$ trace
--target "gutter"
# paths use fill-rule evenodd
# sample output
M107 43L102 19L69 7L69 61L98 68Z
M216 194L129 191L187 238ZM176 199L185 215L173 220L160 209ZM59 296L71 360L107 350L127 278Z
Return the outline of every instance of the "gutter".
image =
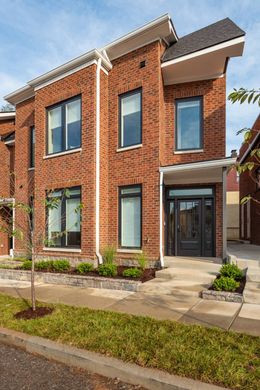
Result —
M163 172L160 171L160 189L159 187L160 195L160 262L162 269L164 266L163 247Z
M98 259L98 263L101 264L104 262L100 253L100 247L99 243L100 239L100 226L99 222L100 216L100 78L101 62L101 58L97 59L96 80L96 255Z

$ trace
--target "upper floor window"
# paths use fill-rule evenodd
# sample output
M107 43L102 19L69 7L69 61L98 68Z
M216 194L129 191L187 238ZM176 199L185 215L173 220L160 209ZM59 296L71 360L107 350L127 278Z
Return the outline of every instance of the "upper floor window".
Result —
M81 145L81 97L76 97L60 104L53 106L47 110L48 120L48 154L57 153L73 149L79 148Z
M140 88L139 90L132 91L122 95L119 98L120 125L119 134L119 147L123 148L126 147L137 145L142 143L142 96Z
M30 168L34 168L35 166L35 127L33 126L31 126L30 131Z
M190 150L201 149L203 146L203 134L202 130L203 122L203 118L202 97L197 97L193 98L181 99L176 100L176 151L186 150Z

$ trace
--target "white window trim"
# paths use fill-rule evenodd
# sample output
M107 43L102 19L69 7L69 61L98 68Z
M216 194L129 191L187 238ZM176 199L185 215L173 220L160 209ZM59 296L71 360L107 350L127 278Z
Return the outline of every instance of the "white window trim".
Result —
M44 251L59 252L66 252L77 253L81 253L81 249L74 248L70 248L54 247L44 247L43 249Z
M204 152L204 149L191 149L193 150L188 150L178 151L174 150L174 154L184 154L195 153L199 153Z
M136 144L138 145L134 145L126 147L122 147L117 149L117 152L121 152L130 150L137 149L143 147L143 145L141 144Z
M68 154L77 153L82 151L82 148L78 148L70 150L69 150L62 152L52 154L48 155L46 155L42 158L44 159L47 159L63 156Z
M126 253L133 254L131 253L139 254L144 252L142 250L134 249L119 249L121 248L117 249L117 252L120 253Z

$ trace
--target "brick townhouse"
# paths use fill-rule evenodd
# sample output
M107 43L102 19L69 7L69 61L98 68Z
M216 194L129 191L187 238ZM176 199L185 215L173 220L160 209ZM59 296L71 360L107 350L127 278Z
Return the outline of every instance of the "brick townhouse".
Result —
M259 160L255 156L251 156L251 150L260 149L260 115L259 115L252 127L251 132L251 137L247 143L243 143L240 149L238 160L242 165L252 161L256 164L251 173L247 170L240 175L239 186L240 200L249 195L250 195L254 198L240 205L240 239L249 241L252 244L260 245L260 173Z
M178 37L170 16L166 14L99 49L94 49L30 81L23 87L7 95L5 99L16 107L15 125L10 121L3 131L15 132L15 192L9 196L17 201L34 200L34 235L46 231L46 237L57 237L56 233L66 229L66 235L54 239L51 245L40 245L39 254L42 258L66 257L73 262L84 260L102 262L102 249L107 245L115 245L117 249L117 261L122 262L133 259L137 253L145 252L153 264L163 265L164 255L175 256L226 257L225 185L227 168L236 160L225 157L226 72L229 58L242 55L245 33L227 18L183 37ZM49 190L55 190L55 196L61 197L64 190L69 188L71 196L62 200L60 208L46 213L44 201ZM15 239L11 249L17 254L25 253L24 241ZM79 217L68 212L81 202L84 206L81 212L81 224L73 222ZM10 146L3 140L1 156ZM16 212L16 221L23 216ZM7 177L5 170L0 176ZM6 243L3 250L8 250Z

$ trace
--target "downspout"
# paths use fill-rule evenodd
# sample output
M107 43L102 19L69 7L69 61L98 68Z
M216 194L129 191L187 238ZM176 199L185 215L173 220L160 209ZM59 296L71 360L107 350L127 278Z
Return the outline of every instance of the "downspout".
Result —
M101 58L97 59L96 80L96 255L98 259L98 263L101 264L104 262L100 253L100 248L99 244L100 238L100 226L99 222L100 216L100 76L101 62Z
M160 262L162 269L164 266L163 247L163 172L160 172Z
M222 232L223 238L222 256L224 261L226 260L227 256L227 224L226 205L227 201L226 190L226 181L227 169L225 166L222 170L222 202L223 202L222 206L223 230Z
M12 209L12 228L14 234L15 228L15 199L13 199L12 204L13 202ZM12 239L12 251L11 255L12 259L14 257L15 241L15 237L13 234Z

